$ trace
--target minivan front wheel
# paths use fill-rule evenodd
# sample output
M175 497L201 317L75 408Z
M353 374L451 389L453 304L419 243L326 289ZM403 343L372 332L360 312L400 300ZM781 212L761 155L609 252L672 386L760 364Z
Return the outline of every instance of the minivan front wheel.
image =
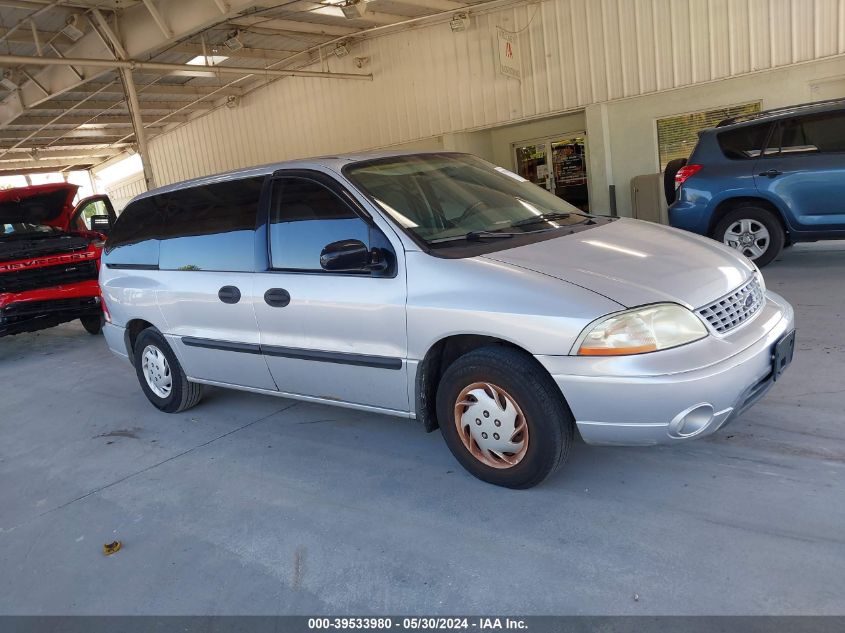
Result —
M715 238L749 258L759 267L763 267L775 259L782 249L785 241L785 232L779 220L768 210L753 206L742 206L728 213L718 224L714 232Z
M448 367L439 384L436 401L439 426L449 449L466 470L483 481L511 488L530 488L540 483L556 470L566 459L574 438L574 420L557 386L530 355L512 348L491 346L478 349L461 356Z
M202 398L202 385L189 381L173 351L161 333L156 328L148 328L139 334L134 346L134 363L138 379L142 389L152 404L162 411L169 413L177 413L195 406Z

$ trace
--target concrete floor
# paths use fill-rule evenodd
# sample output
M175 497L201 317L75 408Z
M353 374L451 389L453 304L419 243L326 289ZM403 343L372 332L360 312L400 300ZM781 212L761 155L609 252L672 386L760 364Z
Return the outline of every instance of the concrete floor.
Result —
M413 422L213 388L199 407L174 417L159 413L145 400L130 366L110 355L102 339L88 336L77 323L0 342L0 614L332 614L344 612L410 614L845 614L845 415L841 398L845 389L845 243L793 247L765 271L768 284L797 306L799 335L795 363L766 399L717 436L675 447L606 449L577 445L567 466L542 487L520 493L483 484L461 471L438 434L426 434ZM124 549L109 558L102 555L103 543L121 539Z

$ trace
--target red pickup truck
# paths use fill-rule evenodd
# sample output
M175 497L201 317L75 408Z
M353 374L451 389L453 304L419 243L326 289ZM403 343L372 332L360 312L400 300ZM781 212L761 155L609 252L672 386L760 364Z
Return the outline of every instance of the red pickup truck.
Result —
M72 205L78 186L70 183L56 183L19 188L0 190L0 337L52 327L61 323L80 319L87 332L99 334L102 324L98 275L101 251L104 239L115 219L115 213L107 196L92 196Z

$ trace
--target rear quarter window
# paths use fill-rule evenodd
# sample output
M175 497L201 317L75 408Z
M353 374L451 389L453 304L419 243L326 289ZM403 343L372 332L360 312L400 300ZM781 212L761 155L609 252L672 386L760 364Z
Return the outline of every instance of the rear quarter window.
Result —
M769 123L761 125L745 126L718 133L717 138L721 151L726 158L733 160L748 160L760 157L763 147L766 142L770 127Z
M148 197L132 203L124 210L109 237L106 247L106 264L155 265L164 270L252 271L255 267L254 242L258 207L264 177L255 177L192 187Z
M259 177L206 185L182 190L160 196L159 204L163 207L166 220L161 238L160 268L170 270L251 271L255 269L254 235L256 227L258 205L264 178Z

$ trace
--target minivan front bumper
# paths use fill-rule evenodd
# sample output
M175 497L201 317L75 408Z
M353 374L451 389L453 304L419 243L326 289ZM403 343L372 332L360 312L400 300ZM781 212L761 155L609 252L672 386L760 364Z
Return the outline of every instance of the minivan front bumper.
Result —
M677 442L710 435L759 400L773 384L772 355L775 344L794 329L794 310L784 299L768 291L766 304L751 321L725 337L710 336L701 341L670 350L635 356L620 357L536 356L552 376L567 400L583 439L589 444L642 445Z

